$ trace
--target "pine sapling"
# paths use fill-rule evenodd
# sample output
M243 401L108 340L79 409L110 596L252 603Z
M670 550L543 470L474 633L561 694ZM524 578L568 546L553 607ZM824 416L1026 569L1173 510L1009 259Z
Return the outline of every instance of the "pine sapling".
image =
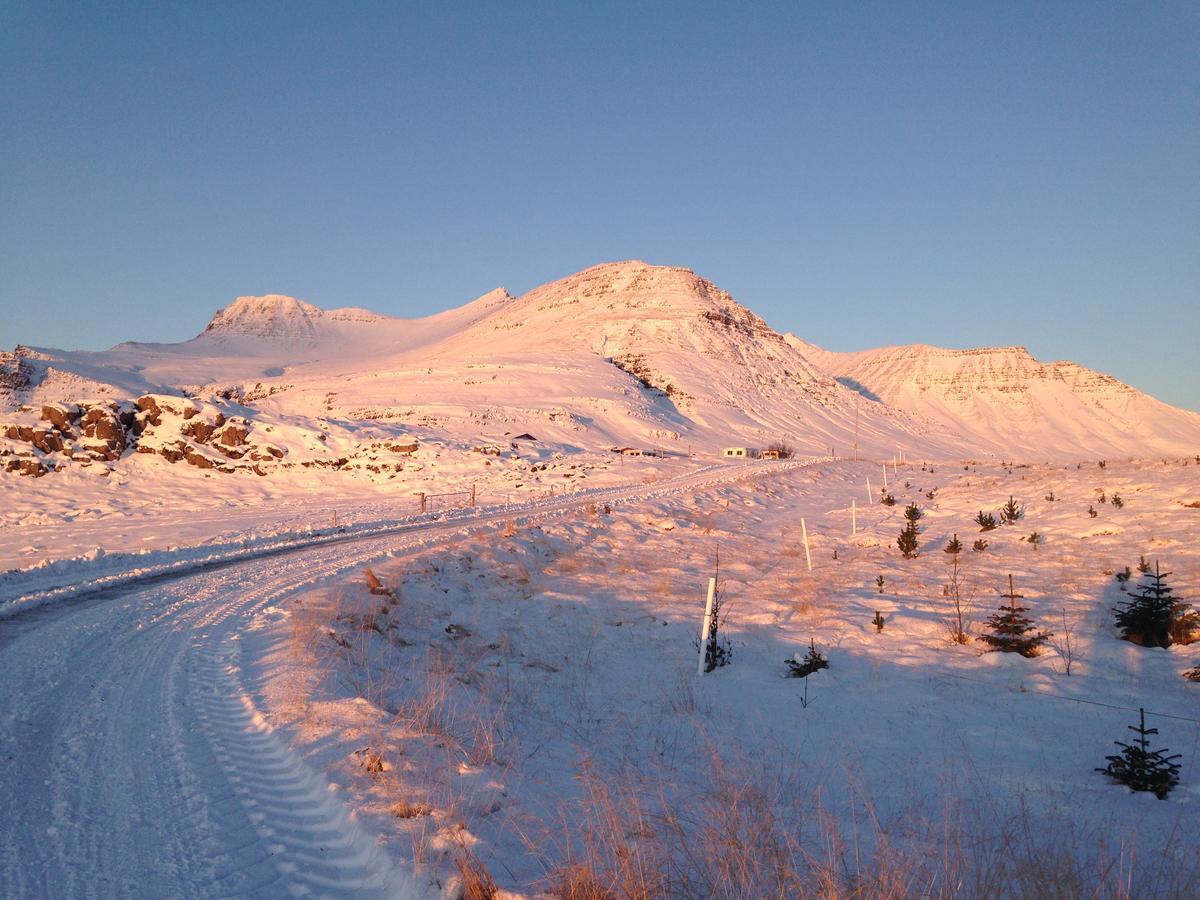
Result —
M1156 560L1155 572L1147 574L1138 592L1114 608L1117 626L1121 629L1123 639L1142 646L1166 648L1176 643L1186 644L1191 642L1195 630L1200 627L1200 616L1186 601L1173 596L1173 589L1164 582L1171 573L1161 573Z
M997 527L996 519L992 513L984 513L981 509L974 521L980 526L981 533L993 530Z
M1127 726L1138 735L1132 744L1116 741L1117 746L1122 748L1121 753L1106 757L1108 763L1107 767L1095 769L1116 782L1127 786L1134 791L1153 792L1158 799L1165 799L1170 790L1178 784L1180 765L1174 761L1181 758L1181 754L1166 756L1167 748L1150 751L1148 737L1159 733L1155 728L1146 729L1144 709L1139 709L1140 722L1138 726Z
M973 544L973 550L977 552L981 552L986 550L988 546L988 541L983 539L976 539Z
M829 663L826 657L820 651L816 650L814 641L810 638L810 649L805 655L803 659L798 659L796 655L785 660L788 667L787 677L798 677L803 678L815 672L829 667Z
M1093 505L1089 505L1088 509L1088 513L1091 518L1095 518L1098 514Z
M876 577L875 583L880 594L884 592L885 581L884 576L881 574Z
M1011 495L1009 499L1001 509L1001 524L1012 524L1019 520L1023 514L1019 504L1018 504Z
M998 611L986 620L992 631L991 634L983 634L978 637L994 650L1005 652L1016 652L1025 657L1035 657L1040 651L1041 647L1052 635L1048 632L1039 632L1035 630L1033 621L1024 615L1030 609L1016 604L1017 599L1023 599L1023 595L1016 595L1011 574L1009 574L1009 593L1002 595L1008 601L1007 605L1001 605Z
M918 530L916 524L910 521L901 532L897 540L897 545L905 559L914 559L918 554L918 539L917 541Z
M1124 502L1120 495L1114 492L1111 498L1111 504L1116 508L1123 508Z
M875 626L877 633L882 632L885 624L885 620L877 609L871 622Z
M957 554L961 552L964 547L957 537L956 532L943 551L950 554Z

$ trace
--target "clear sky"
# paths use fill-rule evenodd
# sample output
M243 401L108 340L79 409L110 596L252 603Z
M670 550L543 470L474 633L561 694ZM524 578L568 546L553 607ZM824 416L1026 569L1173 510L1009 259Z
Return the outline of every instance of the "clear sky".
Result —
M410 317L457 306L500 284L517 293L595 263L630 258L694 268L781 329L838 351L914 341L953 347L1023 344L1042 360L1068 358L1115 375L1174 404L1200 410L1200 3L679 3L222 3L0 2L0 343L100 349L122 340L182 340L201 330L214 310L240 294L287 293L326 307L353 305Z

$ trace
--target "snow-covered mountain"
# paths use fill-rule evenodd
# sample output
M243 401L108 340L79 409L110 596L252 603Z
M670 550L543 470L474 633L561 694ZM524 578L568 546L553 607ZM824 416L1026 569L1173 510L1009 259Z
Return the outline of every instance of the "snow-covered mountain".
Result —
M689 444L712 448L725 444L761 445L783 437L805 452L850 451L854 441L856 397L810 363L758 317L734 301L730 295L688 269L633 262L600 265L533 290L516 299L499 289L452 314L460 328L428 328L421 342L378 346L369 363L330 383L326 366L292 366L287 373L288 389L267 400L281 409L323 402L331 414L348 419L397 419L462 433L530 431L561 442L586 446L617 443L680 449ZM859 447L890 453L899 445L945 451L956 445L953 436L877 404L859 404Z
M196 338L176 344L125 343L99 353L21 347L0 357L0 433L27 446L0 448L21 471L57 468L64 457L115 461L137 450L196 461L228 420L239 443L209 459L222 471L243 467L265 472L290 465L375 467L380 445L406 446L411 437L467 447L507 442L504 436L531 433L547 448L594 451L626 446L714 457L723 445L765 446L782 439L804 454L837 453L889 458L900 448L912 458L952 458L989 453L1040 459L1195 452L1200 445L1200 415L1171 408L1111 378L1068 363L1042 365L1021 349L956 351L914 346L840 355L776 332L722 289L688 269L631 261L598 265L515 297L500 287L461 307L419 319L398 319L355 308L328 310L281 294L241 298L218 312ZM152 423L149 410L171 408L170 397L189 399L175 417Z
M1200 450L1200 414L1172 407L1110 376L1067 361L1041 363L1022 347L985 348L954 350L925 345L900 346L853 352L829 352L789 334L788 343L844 384L886 404L935 420L969 436L976 447L1011 457L1042 458L1072 458L1117 455L1192 454Z

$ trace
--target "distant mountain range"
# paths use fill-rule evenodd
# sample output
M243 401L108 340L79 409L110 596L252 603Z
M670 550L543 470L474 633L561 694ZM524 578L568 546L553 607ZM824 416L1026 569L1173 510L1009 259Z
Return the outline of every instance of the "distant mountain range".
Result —
M845 353L828 352L792 335L781 335L719 288L690 270L631 261L596 266L515 297L500 288L456 309L421 319L398 319L355 308L328 310L285 296L242 297L220 311L197 337L179 344L125 343L102 353L23 348L0 355L0 424L26 406L131 402L144 395L183 396L228 407L250 427L259 419L318 431L330 421L347 430L373 425L470 441L501 433L529 432L562 448L600 449L620 445L716 450L725 445L761 446L783 439L805 454L859 454L887 458L901 448L912 458L957 458L995 453L1005 458L1058 459L1200 453L1200 414L1170 407L1108 376L1065 362L1041 364L1020 347L951 351L922 345Z

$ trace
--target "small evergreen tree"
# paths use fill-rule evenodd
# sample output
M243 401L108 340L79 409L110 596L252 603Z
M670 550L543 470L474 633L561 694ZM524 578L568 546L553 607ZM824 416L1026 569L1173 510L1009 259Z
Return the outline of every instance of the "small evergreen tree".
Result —
M882 505L890 507L895 505L895 500L893 495L889 492L884 492L881 501Z
M1042 645L1052 636L1050 632L1037 632L1031 619L1023 614L1029 611L1027 607L1016 605L1016 599L1024 599L1022 595L1015 594L1012 578L1009 574L1009 592L1003 596L1009 602L986 620L993 633L980 635L980 639L986 643L994 650L1005 652L1016 652L1025 657L1032 657L1038 654Z
M1095 518L1098 514L1093 505L1089 505L1088 509L1088 513L1090 517Z
M877 576L875 583L878 589L878 593L882 594L884 590L885 582L884 576L881 574Z
M1200 625L1200 616L1183 600L1172 596L1173 589L1164 581L1171 573L1161 573L1156 560L1154 573L1146 573L1146 581L1140 586L1139 591L1114 609L1117 625L1122 631L1123 639L1142 646L1166 648L1175 643L1190 643L1193 631Z
M829 663L827 659L820 651L816 650L814 641L810 639L810 649L801 661L795 655L785 660L789 670L786 677L805 677L821 669L829 668Z
M1124 502L1122 498L1116 493L1114 493L1111 498L1112 505L1116 508L1121 508L1124 506Z
M915 503L909 503L904 510L904 515L907 521L915 525L924 515L924 514Z
M886 621L881 615L879 611L875 611L874 618L871 620L876 629L877 633L882 631L886 622Z
M944 549L944 552L952 554L957 554L961 552L963 547L961 541L957 538L957 534L955 533Z
M910 521L901 532L897 540L897 545L905 559L912 559L917 556L918 540L917 541L918 530L916 524Z
M1118 783L1126 785L1134 791L1146 791L1154 793L1158 799L1164 799L1171 789L1178 784L1180 765L1173 761L1181 758L1181 754L1166 756L1167 748L1160 750L1149 750L1148 736L1158 734L1157 728L1145 728L1145 709L1139 709L1140 725L1127 727L1138 735L1133 744L1116 741L1117 746L1122 748L1121 754L1107 756L1108 766L1095 769Z
M1019 505L1011 495L1009 500L1001 509L1001 524L1012 524L1021 518L1022 511Z
M988 541L983 539L975 539L973 546L973 550L977 552L981 552L986 550L988 546Z
M984 513L981 509L974 521L980 526L981 533L996 529L997 525L994 515L990 513Z

